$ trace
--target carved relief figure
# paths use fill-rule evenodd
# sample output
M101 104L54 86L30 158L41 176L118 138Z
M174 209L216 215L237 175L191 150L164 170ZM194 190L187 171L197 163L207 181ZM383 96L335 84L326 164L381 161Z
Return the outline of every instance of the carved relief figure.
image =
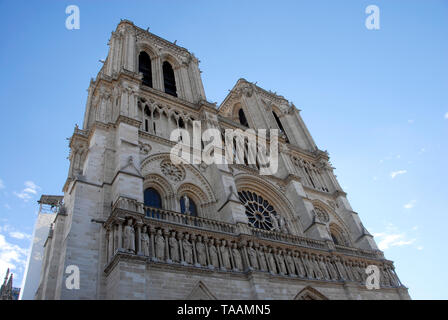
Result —
M193 246L191 242L189 240L190 237L189 234L186 234L182 244L183 248L185 262L189 264L193 264L193 254L192 249L193 251Z
M290 251L288 251L285 258L288 269L288 274L293 275L295 275L296 274L295 267L294 259L293 258Z
M270 213L270 216L272 224L272 231L279 231L279 227L278 223L277 216L272 213Z
M219 261L217 249L215 245L214 246L215 240L213 239L211 239L209 245L209 253L211 265L218 269L219 265Z
M168 242L169 242L170 251L171 259L174 262L178 262L180 261L179 256L179 245L177 240L175 236L176 236L176 233L173 231L171 234L171 235Z
M338 278L338 274L329 256L324 259L326 260L327 268L328 268L331 279L332 280L337 280Z
M324 279L329 280L330 280L330 276L323 256L319 256L318 258L317 256L319 266L321 271L322 271L323 277Z
M131 218L127 220L127 223L124 228L123 235L123 248L128 251L135 252L135 231L133 225L132 227L132 222L133 220Z
M155 239L156 253L156 258L160 260L164 260L165 256L165 240L162 234L162 230L160 229L158 229L156 235Z
M264 247L262 247L257 251L259 262L261 272L262 271L268 271L267 266L267 262L265 256L265 252Z
M196 243L197 259L199 264L203 266L205 266L207 263L206 255L206 251L204 243L202 241L202 237L198 235L198 239Z
M251 242L249 242L247 249L248 257L249 259L250 267L256 270L258 270L259 266L258 267L257 253L255 249L253 247L253 243Z
M273 255L271 252L272 249L268 249L267 254L266 252L266 257L269 268L269 271L273 273L277 273L277 271L275 261Z
M220 249L223 266L223 267L227 269L231 269L230 259L229 254L228 248L226 246L226 240L222 240L222 243Z
M293 255L294 260L297 272L299 276L305 278L307 274L301 258L300 255L300 253L296 252Z
M276 255L277 264L279 269L279 273L283 274L287 274L286 266L284 260L282 253L282 250L279 250L279 251Z
M243 271L243 267L241 255L236 243L234 243L232 247L232 252L233 258L235 265L235 269Z
M149 251L150 244L150 240L149 236L147 232L147 227L145 224L142 229L141 238L141 250L144 256L149 256L150 252Z

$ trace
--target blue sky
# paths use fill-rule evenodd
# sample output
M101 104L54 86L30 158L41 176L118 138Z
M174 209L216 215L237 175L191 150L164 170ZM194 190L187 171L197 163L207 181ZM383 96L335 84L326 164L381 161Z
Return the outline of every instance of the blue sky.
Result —
M38 206L36 202L41 194L61 194L68 170L68 141L77 122L81 127L89 81L99 70L108 50L107 41L121 18L126 18L160 36L187 48L200 59L203 80L208 100L219 104L237 80L241 77L283 95L297 106L320 149L328 150L338 178L354 208L389 259L393 260L402 282L410 288L411 297L417 299L447 299L445 266L448 261L446 244L448 187L447 162L448 104L448 1L422 1L146 1L54 1L0 1L1 22L0 77L0 229L0 278L8 265L16 275L15 285L20 285ZM80 7L81 29L69 31L65 27L65 8L72 3ZM365 8L372 3L380 8L380 30L367 30Z

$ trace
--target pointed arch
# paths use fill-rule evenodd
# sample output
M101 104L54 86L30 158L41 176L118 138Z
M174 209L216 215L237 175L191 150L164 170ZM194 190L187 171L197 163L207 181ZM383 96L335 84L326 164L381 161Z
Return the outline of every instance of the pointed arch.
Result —
M167 60L163 62L162 66L164 85L164 92L173 96L177 97L176 77L175 76L174 70L172 64L168 61Z
M142 79L142 84L151 87L153 87L152 74L152 69L150 56L144 51L139 52L138 63L138 70L140 74L141 72L143 76Z
M189 294L187 295L186 300L217 300L216 296L214 295L202 281L198 281L197 283Z
M350 242L348 236L348 234L337 224L333 222L328 227L330 235L334 243L334 244L339 245L346 246L350 246Z
M268 181L257 176L250 175L245 173L240 173L235 176L235 180L237 191L246 190L254 192L260 195L271 204L274 206L276 212L285 218L293 228L292 232L298 234L298 235L303 234L303 227L298 219L295 218L293 206L283 193L279 191L279 188Z
M317 290L311 287L312 286L308 286L303 289L295 296L293 300L329 300L328 298Z

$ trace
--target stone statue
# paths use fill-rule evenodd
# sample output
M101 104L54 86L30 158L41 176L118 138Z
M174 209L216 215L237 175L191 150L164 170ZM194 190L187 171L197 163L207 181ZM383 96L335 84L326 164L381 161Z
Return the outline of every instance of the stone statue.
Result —
M219 268L219 262L217 249L214 244L215 240L211 238L209 246L209 251L210 261L211 265L215 267L215 268Z
M187 195L185 195L183 196L184 202L185 212L183 213L188 214L190 213L189 208L190 210L190 203L189 199Z
M297 273L300 277L305 278L307 274L302 260L300 256L300 253L296 252L293 255L294 260L297 272Z
M330 280L330 276L326 265L323 256L320 256L316 259L318 259L318 263L321 271L322 271L323 277L324 279L329 280Z
M292 258L291 253L292 252L288 251L285 258L287 266L288 266L288 274L293 275L297 274L296 273L295 269L295 265L293 257Z
M264 248L260 248L257 252L259 261L260 269L262 271L268 271L266 258L265 257Z
M279 227L278 223L277 216L272 213L270 213L270 217L272 224L272 231L279 231Z
M347 280L348 278L347 274L344 267L341 262L339 258L340 257L333 257L334 262L336 266L336 267L341 279L343 280Z
M143 255L148 256L150 255L149 249L150 245L150 240L149 236L147 232L147 227L145 224L142 229L141 238L141 250L143 254Z
M332 262L331 261L330 257L326 257L325 259L326 263L329 273L331 280L336 280L338 279L338 275L336 270Z
M234 265L235 269L242 271L243 270L243 266L242 261L241 254L238 248L236 243L234 243L232 247L232 253L235 266Z
M184 252L184 258L186 263L189 264L193 264L193 251L192 253L193 248L192 244L189 240L190 237L189 234L186 234L185 239L184 239L182 244Z
M171 259L174 262L179 262L179 245L177 240L175 237L176 233L173 231L168 241L169 243Z
M317 279L323 279L324 277L319 265L318 260L314 254L310 256L310 260L314 267L314 269L316 276Z
M275 274L277 271L275 262L272 252L271 254L271 249L268 249L267 254L266 252L266 257L270 272Z
M132 222L133 220L131 218L127 220L127 223L124 228L123 235L123 248L128 251L135 252L135 231L133 225L132 227Z
M251 242L249 242L247 249L248 256L250 264L250 265L253 269L258 270L259 267L257 257L257 253L255 249L253 247L253 243Z
M288 229L286 225L286 222L283 216L279 215L277 216L278 220L278 226L280 231L284 233L288 233Z
M220 248L221 255L223 267L227 269L231 269L231 266L230 261L228 248L226 246L226 240L222 240Z
M205 266L207 263L206 255L206 251L204 243L203 244L201 236L198 236L198 241L196 242L197 260L199 261L197 261L200 265Z
M164 260L165 256L165 240L162 234L162 230L160 229L158 229L156 235L155 239L156 251L156 258L159 260Z
M278 267L279 269L279 273L283 274L287 274L286 266L285 265L283 256L281 251L280 249L277 255L276 253L276 258Z

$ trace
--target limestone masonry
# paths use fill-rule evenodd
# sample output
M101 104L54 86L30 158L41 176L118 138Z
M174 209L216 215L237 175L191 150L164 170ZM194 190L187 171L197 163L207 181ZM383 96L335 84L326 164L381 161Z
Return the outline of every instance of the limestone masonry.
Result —
M76 127L70 141L70 166L62 200L57 203L57 211L44 246L40 278L34 299L409 299L407 288L402 285L394 270L393 263L385 258L362 223L358 214L353 211L333 172L328 153L318 149L295 106L283 97L240 78L219 107L207 101L201 78L198 59L189 51L136 26L130 21L122 20L111 35L108 56L96 78L90 82L82 130ZM279 129L279 167L275 175L259 175L259 163L249 164L245 156L239 164L172 164L169 153L176 142L170 141L170 132L178 127L193 133L193 121L200 121L202 130L215 128L223 132L227 129ZM380 269L380 289L367 290L365 269L371 264ZM67 285L69 265L79 268L79 290Z

